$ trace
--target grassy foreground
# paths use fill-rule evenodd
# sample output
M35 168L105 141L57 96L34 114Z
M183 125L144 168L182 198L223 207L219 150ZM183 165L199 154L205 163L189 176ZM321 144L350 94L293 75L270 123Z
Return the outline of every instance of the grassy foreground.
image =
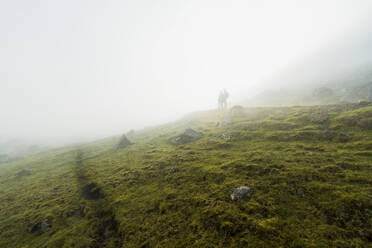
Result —
M182 121L134 133L129 137L134 144L121 150L112 149L119 138L107 139L88 144L62 148L34 155L23 160L1 165L0 170L0 247L10 248L27 247L245 247L372 247L372 104L356 104L307 107L263 108L239 109L234 115L232 124L224 127L217 127L218 113L213 111L196 114ZM170 139L190 127L204 134L199 140L182 145L172 145ZM242 201L231 201L230 195L236 187L245 185L253 189L254 193ZM88 184L96 193L87 197L85 190ZM22 169L32 169L29 173L17 175Z

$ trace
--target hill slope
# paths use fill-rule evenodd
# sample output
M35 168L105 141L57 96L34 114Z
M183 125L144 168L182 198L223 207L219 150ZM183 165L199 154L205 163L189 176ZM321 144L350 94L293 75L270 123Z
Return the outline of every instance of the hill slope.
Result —
M372 104L350 104L309 107L253 108L241 110L230 125L217 128L218 114L213 112L200 113L185 120L132 134L129 138L135 143L121 150L112 149L117 142L118 137L84 145L58 149L31 156L24 160L2 165L0 169L0 247L221 247L372 247ZM174 145L169 141L190 126L202 134L201 139L186 144ZM230 196L235 188L244 185L250 187L254 192L248 197L239 201L232 201Z

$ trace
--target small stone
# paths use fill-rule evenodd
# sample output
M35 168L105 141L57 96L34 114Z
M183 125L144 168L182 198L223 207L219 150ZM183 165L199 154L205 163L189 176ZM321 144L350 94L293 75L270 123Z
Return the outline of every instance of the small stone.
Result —
M176 168L172 168L174 167L170 168L169 172L171 173L175 173L176 172Z
M230 141L231 140L231 136L226 134L222 134L221 137L222 139L226 141Z
M251 194L254 192L248 187L246 186L242 186L237 188L236 188L231 195L231 199L234 201L236 201L244 198L248 193Z
M43 234L44 233L50 228L49 224L45 221L43 221L44 222L41 222L40 226L40 230Z
M29 229L29 232L32 233L38 232L39 233L43 233L47 232L50 228L50 225L45 221L32 225Z

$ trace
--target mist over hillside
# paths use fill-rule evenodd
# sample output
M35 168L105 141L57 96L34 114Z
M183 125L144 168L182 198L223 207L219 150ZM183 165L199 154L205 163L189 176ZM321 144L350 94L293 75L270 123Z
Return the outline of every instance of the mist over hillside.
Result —
M279 72L273 74L267 77L264 83L274 87L281 87L285 86L293 88L305 88L326 86L331 87L343 87L364 84L372 80L372 31L369 24L364 24L351 32L342 35L313 51L282 68Z
M249 106L260 106L308 105L327 104L345 102L371 101L372 97L372 31L368 25L364 25L351 33L331 42L319 49L289 64L276 73L274 73L262 80L262 84L266 85L266 89L255 96L246 99L240 103ZM327 95L320 96L316 93L327 89L333 90Z
M78 0L11 0L0 3L0 248L282 248L372 248L372 0L366 0L263 0Z
M370 59L370 43L371 3L367 1L315 1L307 2L287 0L283 1L171 1L73 1L62 2L41 0L37 2L17 0L1 2L0 29L3 38L0 42L0 111L1 115L0 135L15 138L39 140L61 144L110 136L130 130L172 121L188 113L216 107L220 89L227 88L231 95L231 104L239 103L266 90L321 87L347 77L350 70L356 70Z

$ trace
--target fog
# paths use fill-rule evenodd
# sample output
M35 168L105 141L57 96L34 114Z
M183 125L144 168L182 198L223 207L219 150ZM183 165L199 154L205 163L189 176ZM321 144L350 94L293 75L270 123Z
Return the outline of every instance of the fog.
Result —
M218 92L225 87L231 94L231 104L237 103L277 84L271 77L331 47L336 47L347 39L347 44L359 51L356 55L366 54L363 45L357 42L363 33L368 33L372 15L372 1L331 0L327 1L271 1L253 0L247 1L189 0L155 1L147 0L125 1L70 1L43 0L37 1L14 0L0 2L0 137L13 137L41 142L68 142L105 137L127 131L174 120L192 111L216 108ZM302 83L299 79L291 83L300 87L311 82ZM286 80L280 80L280 87L286 87ZM353 63L352 56L348 56L348 62Z
M263 81L268 85L278 88L283 87L297 89L311 88L324 86L329 87L342 87L355 85L361 83L363 84L372 82L372 26L367 23L356 28L351 32L347 33L342 37L325 45L313 52L299 58L279 71L269 75Z

